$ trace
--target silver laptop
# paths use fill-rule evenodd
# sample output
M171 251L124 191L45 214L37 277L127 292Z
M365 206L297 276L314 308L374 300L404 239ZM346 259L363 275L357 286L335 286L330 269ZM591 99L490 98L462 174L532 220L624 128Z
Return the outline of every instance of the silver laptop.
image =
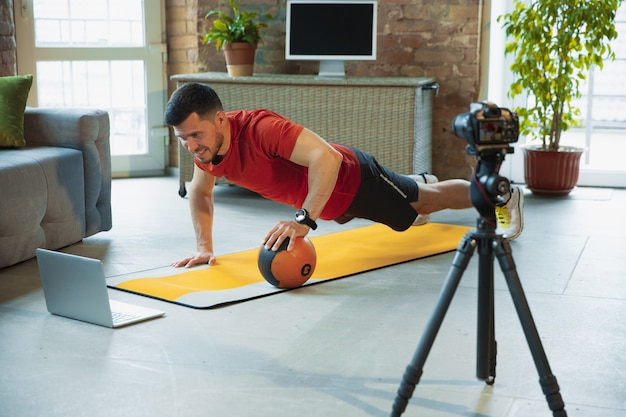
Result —
M138 306L109 299L102 263L98 260L44 249L37 249L36 254L46 302L47 308L50 313L107 327L115 328L165 315L163 311Z

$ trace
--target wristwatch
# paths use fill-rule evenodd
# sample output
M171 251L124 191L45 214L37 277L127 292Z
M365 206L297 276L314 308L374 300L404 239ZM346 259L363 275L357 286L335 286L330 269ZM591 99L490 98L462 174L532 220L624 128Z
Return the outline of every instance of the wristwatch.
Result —
M295 221L299 224L303 224L309 226L312 230L316 230L317 229L317 225L315 221L310 218L308 213L306 209L302 208L302 209L297 210L295 214Z

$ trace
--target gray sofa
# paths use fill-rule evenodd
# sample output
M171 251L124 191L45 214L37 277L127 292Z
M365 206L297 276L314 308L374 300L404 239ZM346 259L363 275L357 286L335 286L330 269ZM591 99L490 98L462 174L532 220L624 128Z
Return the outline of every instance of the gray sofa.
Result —
M71 108L27 108L24 117L24 135L27 144L26 148L0 149L0 269L34 257L36 248L58 249L77 242L98 232L108 230L112 227L111 205L111 166L109 136L109 117L107 112L99 110Z

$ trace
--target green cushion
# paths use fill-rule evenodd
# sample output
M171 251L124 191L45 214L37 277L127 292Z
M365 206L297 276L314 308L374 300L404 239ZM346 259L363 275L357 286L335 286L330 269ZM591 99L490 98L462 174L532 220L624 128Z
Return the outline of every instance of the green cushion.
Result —
M32 84L33 76L29 74L21 76L10 76L0 77L0 147L22 147L26 145L23 126L24 120L24 112L29 92Z

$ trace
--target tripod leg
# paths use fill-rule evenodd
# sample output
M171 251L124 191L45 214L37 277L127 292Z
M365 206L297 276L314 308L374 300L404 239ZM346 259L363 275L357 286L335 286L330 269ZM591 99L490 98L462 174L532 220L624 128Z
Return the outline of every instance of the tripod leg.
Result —
M505 278L515 306L537 370L539 374L541 387L548 403L550 409L555 417L566 417L567 413L564 409L564 403L560 394L558 384L556 378L552 373L534 321L518 275L516 269L509 242L505 239L498 239L494 246L494 250Z
M391 416L396 417L400 416L405 410L416 386L420 379L423 372L423 367L455 292L474 251L475 245L472 232L469 232L460 242L454 259L441 291L435 308L432 314L416 350L411 362L406 369L393 406Z
M478 283L477 336L477 350L476 375L478 379L484 381L489 385L493 385L495 381L495 371L496 349L494 315L494 275L493 260L494 260L492 243L494 234L482 233L483 237L477 237L477 249L479 257Z

